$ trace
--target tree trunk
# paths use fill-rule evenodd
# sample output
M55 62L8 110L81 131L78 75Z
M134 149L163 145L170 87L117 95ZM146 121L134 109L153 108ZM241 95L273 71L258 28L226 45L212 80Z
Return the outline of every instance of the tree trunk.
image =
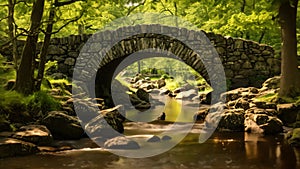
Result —
M279 20L281 27L282 46L281 53L281 76L279 96L282 97L293 97L298 95L300 91L300 74L297 68L297 49L296 26L296 20L298 0L293 0L291 5L290 0L286 0L281 3L279 10Z
M138 63L138 73L141 73L141 61L140 60L136 63Z
M247 0L243 0L241 10L241 12L245 13L246 1Z
M12 1L14 0L8 0L8 25L9 33L8 33L10 40L12 44L12 52L14 64L15 69L18 70L18 59L19 61L17 50L17 45L16 32L16 28L14 22L14 10L15 2Z
M33 3L33 7L31 15L31 24L24 48L23 47L21 62L17 75L15 90L25 95L28 95L33 93L34 85L34 61L36 53L36 46L38 38L40 26L44 8L44 1L46 0L36 0L34 4Z
M266 28L264 28L258 41L258 43L262 43L262 41L264 37L266 32Z
M55 7L52 6L50 10L49 15L48 21L49 23L47 25L46 32L42 48L40 56L40 60L38 72L37 78L36 91L39 91L41 86L42 80L43 80L45 67L47 54L48 54L48 48L50 43L52 32L54 22L55 12Z

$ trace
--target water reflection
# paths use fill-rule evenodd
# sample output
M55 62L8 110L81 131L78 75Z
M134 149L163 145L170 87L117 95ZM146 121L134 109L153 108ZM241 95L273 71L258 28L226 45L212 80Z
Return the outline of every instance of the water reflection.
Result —
M239 169L295 169L300 168L299 161L299 149L295 149L291 147L283 141L283 136L263 136L254 134L242 133L215 133L208 141L202 144L198 144L198 134L190 134L178 145L169 151L159 155L147 158L138 159L134 159L116 156L101 149L86 149L70 151L66 151L57 153L45 153L31 156L0 159L0 168L7 169L70 169L76 168L99 169L127 169L132 168L155 169L181 169L185 168L196 169L205 169L209 168L214 169L234 168Z
M245 133L245 145L246 155L247 159L252 160L258 161L262 164L267 164L270 166L274 165L274 167L281 168L296 168L297 164L296 163L296 157L293 148L283 141L283 135L271 136L265 136L257 134L251 134Z

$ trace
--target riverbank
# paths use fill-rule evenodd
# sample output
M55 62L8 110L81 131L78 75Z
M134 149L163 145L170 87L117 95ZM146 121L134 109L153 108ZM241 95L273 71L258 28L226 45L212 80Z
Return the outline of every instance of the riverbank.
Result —
M119 134L112 134L111 129L113 128L120 133L131 133L125 129L130 123L123 117L127 115L121 105L110 109L105 108L103 98L91 99L87 98L83 99L79 96L75 96L63 94L57 89L52 89L52 95L56 100L60 100L62 107L60 110L47 112L37 118L18 124L14 131L4 125L10 123L1 123L0 140L0 157L7 157L33 154L43 152L54 152L80 148L95 148L100 146L92 142L88 135L101 142L100 147L119 147L130 145L130 148L139 149L139 144ZM146 80L140 85L146 88L139 88L135 91L131 91L130 100L135 108L141 110L141 113L148 113L142 109L147 109L154 103L155 107L165 105L158 97L166 97L176 101L190 100L186 106L196 108L197 112L188 115L189 122L192 123L196 120L197 124L201 124L201 128L212 126L220 117L218 125L217 131L229 132L245 132L266 135L276 135L284 134L289 143L293 146L299 146L299 127L300 120L299 109L299 102L291 103L287 103L283 100L274 100L275 96L278 91L279 77L275 77L266 81L260 89L252 87L244 88L240 88L224 93L221 97L225 104L208 106L210 95L209 93L199 95L195 89L187 85L173 91L163 88L163 84L160 88L149 88L149 85L144 85L150 81ZM82 126L77 116L76 112L80 110L80 113L84 113L86 118L90 121ZM155 121L147 124L151 125L166 126L173 122L167 122L169 117L167 113L166 121ZM219 118L213 115L217 111L216 106L222 106L223 110L219 114ZM118 139L122 139L124 145L121 146L116 143ZM77 103L77 108L75 112L74 103ZM77 140L84 140L84 144ZM76 143L75 147L72 143Z

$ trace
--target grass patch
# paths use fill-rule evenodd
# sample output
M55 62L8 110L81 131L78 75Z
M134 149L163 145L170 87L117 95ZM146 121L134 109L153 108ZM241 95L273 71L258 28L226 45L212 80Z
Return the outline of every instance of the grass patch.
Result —
M0 115L9 117L11 114L15 114L27 112L34 117L40 115L41 113L44 114L47 112L54 110L60 110L61 106L60 103L45 91L36 92L32 95L26 97L21 94L20 94L15 91L7 91L2 88L0 88L0 95L1 93L0 102Z
M69 85L72 83L70 82L66 79L49 79L49 82L52 84L64 84Z
M6 58L4 58L0 53L0 85L3 86L7 81L12 79L16 79L16 72L14 68L12 63L8 62L7 62Z
M277 102L282 103L296 103L294 104L299 105L300 103L300 96L298 96L293 98L289 97L283 97L277 98Z
M24 96L20 94L15 91L7 91L2 88L0 90L1 95L0 100L0 114L6 114L10 112L16 112L25 111L26 109L26 100Z
M274 102L277 98L278 97L278 93L267 93L269 94L262 95L258 97L255 98L255 100L260 101L270 102Z

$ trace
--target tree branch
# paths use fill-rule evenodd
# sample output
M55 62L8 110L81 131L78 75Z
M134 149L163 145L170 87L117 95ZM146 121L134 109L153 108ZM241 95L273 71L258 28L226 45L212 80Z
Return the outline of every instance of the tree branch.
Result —
M83 11L80 15L80 16L77 17L72 19L67 22L57 30L53 32L52 33L52 34L56 34L57 33L65 27L71 23L77 21L78 20L83 16L84 12Z
M8 47L9 47L9 45L12 41L17 39L18 37L23 36L28 36L26 34L20 33L21 34L17 34L13 39L11 39L3 44L0 45L0 49L4 49Z
M134 5L131 9L130 7L127 13L127 16L131 14L130 13L134 11L134 10L140 6L144 5L146 1L147 0L144 0L144 1L135 6Z
M29 31L23 28L20 28L16 26L16 29L19 30L23 31L24 34L24 31L27 35L29 32Z
M85 1L86 3L86 0L70 0L62 2L55 1L54 6L57 7L58 7L71 4L77 2L81 1Z
M8 19L10 17L8 16L5 17L0 19L0 23L2 20Z
M174 14L169 8L166 8L166 7L162 1L160 0L161 5L163 6L164 10L160 11L163 12L165 12L166 11L170 13L171 15L175 15Z
M25 1L27 0L20 0L13 5L15 5L20 3L24 3L27 7L30 7L30 5L27 5L29 4Z

